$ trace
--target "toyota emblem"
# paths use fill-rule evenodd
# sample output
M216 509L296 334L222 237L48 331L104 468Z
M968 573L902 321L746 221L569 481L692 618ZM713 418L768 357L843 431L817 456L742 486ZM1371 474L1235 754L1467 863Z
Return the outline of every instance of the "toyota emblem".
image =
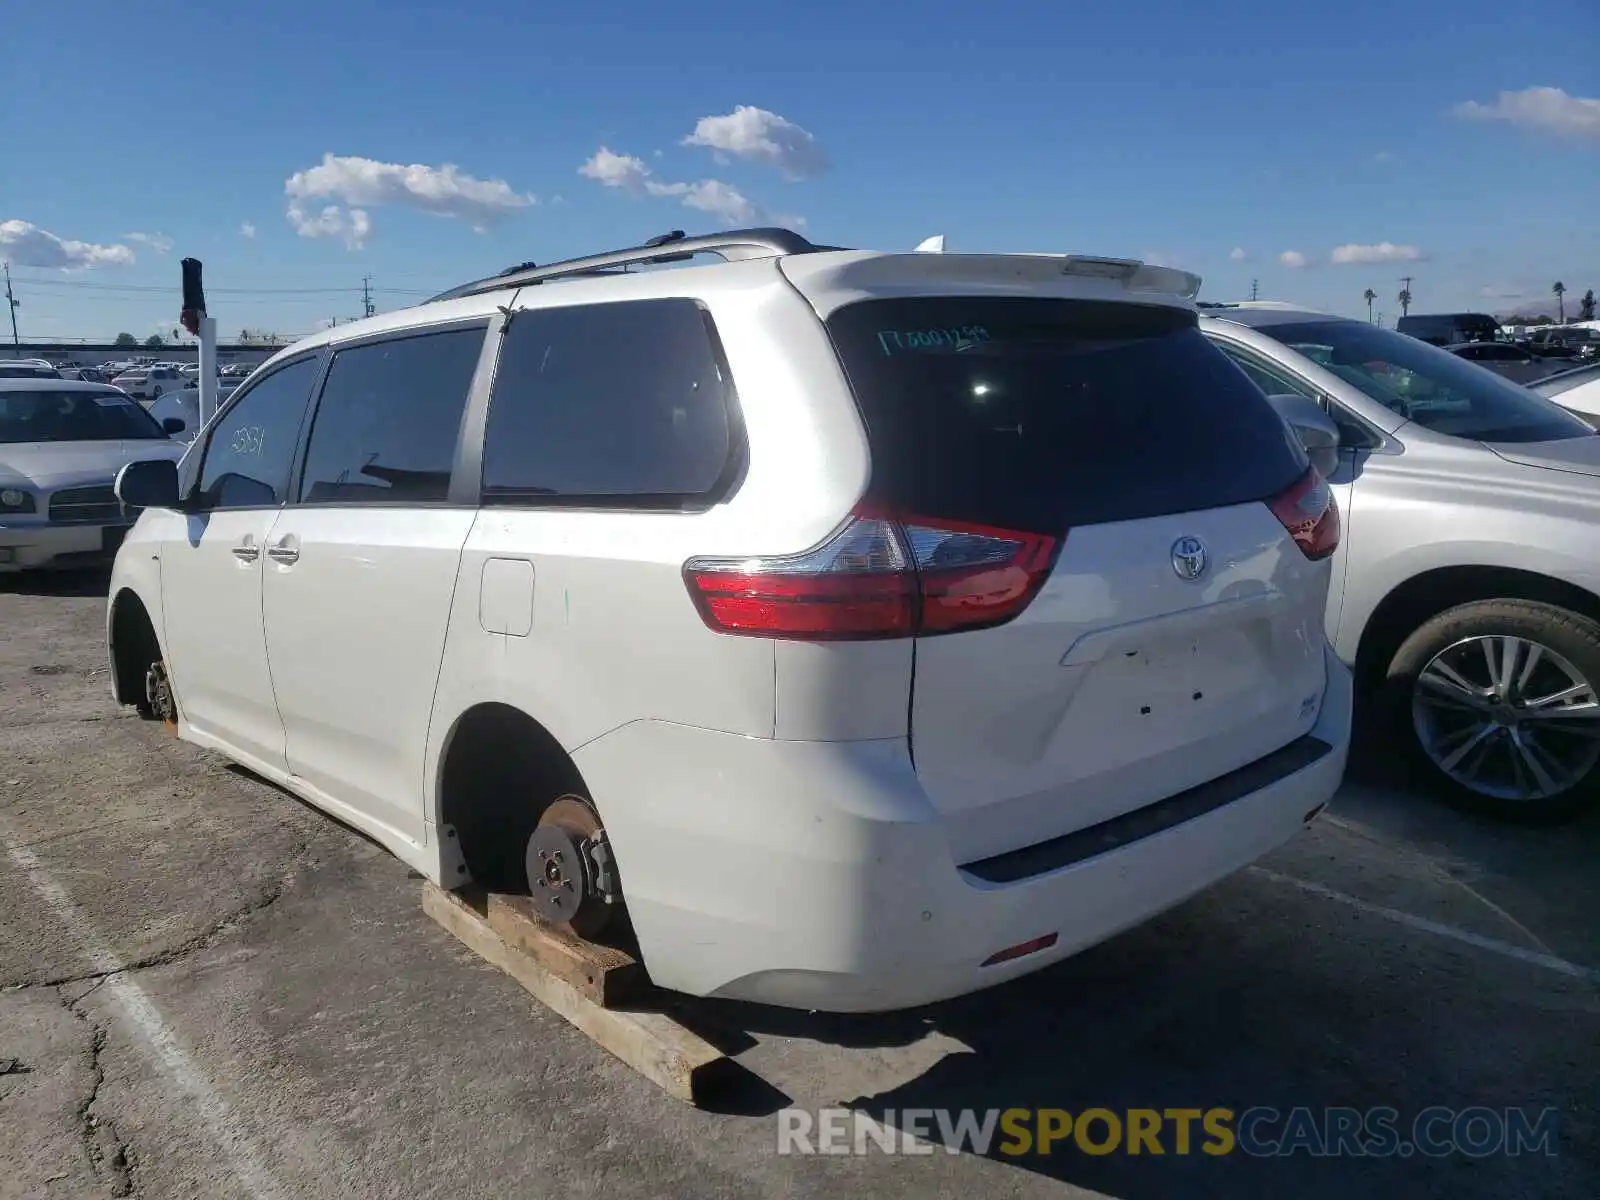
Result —
M1185 536L1177 540L1171 547L1171 559L1173 568L1178 577L1187 581L1197 580L1205 573L1208 562L1207 550L1204 545L1197 537Z

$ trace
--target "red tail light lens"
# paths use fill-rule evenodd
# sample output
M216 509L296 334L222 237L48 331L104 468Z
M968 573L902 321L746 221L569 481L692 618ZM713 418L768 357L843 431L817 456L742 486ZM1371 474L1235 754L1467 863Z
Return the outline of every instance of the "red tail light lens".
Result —
M1269 502L1269 506L1307 558L1314 561L1326 558L1334 553L1340 543L1341 525L1337 504L1330 488L1314 468L1308 468L1305 474L1290 487Z
M861 512L824 545L800 555L743 559L694 558L685 565L685 579L704 620L713 630L744 635L812 640L849 640L903 637L971 630L1004 623L1024 611L1052 569L1062 539L921 517L897 520Z

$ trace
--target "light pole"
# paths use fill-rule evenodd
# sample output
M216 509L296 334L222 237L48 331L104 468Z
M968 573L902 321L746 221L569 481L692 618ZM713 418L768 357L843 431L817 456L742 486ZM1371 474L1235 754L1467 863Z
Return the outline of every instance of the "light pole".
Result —
M20 306L20 302L14 297L9 270L9 264L7 261L4 265L4 274L6 289L6 295L13 333L14 353L20 358L20 339L18 331L16 309Z

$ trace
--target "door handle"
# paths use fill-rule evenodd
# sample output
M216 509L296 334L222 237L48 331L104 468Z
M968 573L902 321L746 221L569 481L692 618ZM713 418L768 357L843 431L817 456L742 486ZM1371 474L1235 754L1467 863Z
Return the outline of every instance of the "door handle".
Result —
M284 565L292 565L297 562L300 556L300 552L291 535L287 535L277 543L269 546L267 552L268 557L277 563Z
M251 538L247 536L241 543L232 548L231 553L242 562L253 563L259 558L260 551Z

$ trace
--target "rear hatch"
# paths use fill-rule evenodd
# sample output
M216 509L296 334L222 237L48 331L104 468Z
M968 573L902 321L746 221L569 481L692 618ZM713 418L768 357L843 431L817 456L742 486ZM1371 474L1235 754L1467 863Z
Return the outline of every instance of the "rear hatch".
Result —
M1174 305L992 296L877 298L849 303L826 318L867 426L874 472L865 511L895 514L927 585L941 565L917 546L960 537L969 559L974 545L1025 545L1039 564L1032 601L1004 623L917 636L910 727L916 773L944 817L957 862L970 862L1089 826L1203 783L1262 757L1305 734L1316 718L1325 682L1323 614L1329 572L1285 533L1301 501L1332 505L1297 444L1259 390L1197 331L1193 312Z

